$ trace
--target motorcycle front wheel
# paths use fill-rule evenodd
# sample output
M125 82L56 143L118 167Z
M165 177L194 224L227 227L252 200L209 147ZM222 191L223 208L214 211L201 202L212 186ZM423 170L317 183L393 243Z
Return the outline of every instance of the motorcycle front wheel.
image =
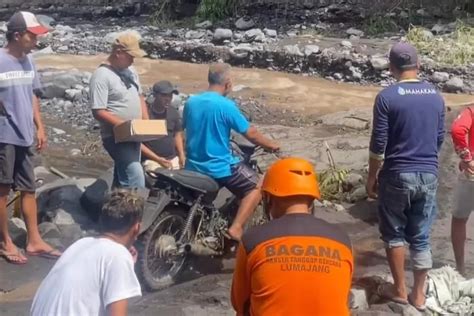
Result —
M166 288L174 284L178 281L180 276L186 265L187 258L186 254L176 254L176 242L182 233L186 219L186 212L180 208L174 207L170 207L163 211L147 231L139 240L139 250L138 273L146 288L151 291L154 291ZM192 231L187 238L191 239Z

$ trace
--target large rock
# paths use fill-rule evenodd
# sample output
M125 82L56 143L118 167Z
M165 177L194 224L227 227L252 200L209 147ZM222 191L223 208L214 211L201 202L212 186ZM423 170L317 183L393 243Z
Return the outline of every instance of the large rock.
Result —
M76 223L74 219L70 213L62 209L56 209L55 212L54 218L52 218L53 223L58 226L72 225Z
M254 42L252 41L259 42L263 42L265 39L265 35L262 31L261 29L253 29L246 31L244 34L244 39L248 42Z
M233 35L233 34L232 30L228 29L219 28L215 30L213 37L214 41L220 42L226 40L231 40Z
M57 239L61 238L61 233L58 227L58 226L51 222L44 222L40 224L39 223L38 227L40 234L43 239Z
M65 97L66 90L73 88L77 84L82 83L83 77L83 73L78 71L72 70L71 71L63 72L54 71L50 72L43 72L41 75L41 80L43 87L43 97L48 99L57 98L61 98Z
M285 45L284 48L285 52L289 55L298 56L304 56L304 55L300 50L298 46L299 45Z
M206 32L202 31L189 30L185 35L185 38L188 39L200 39L206 36Z
M17 246L22 247L26 245L27 235L26 225L22 219L15 217L8 219L8 230L10 234L12 240Z
M102 206L104 203L107 195L110 191L113 181L113 168L111 168L105 172L94 182L86 188L84 192L80 198L80 202L83 208L85 209L92 220L97 221L99 218Z
M349 305L351 309L359 310L359 311L368 309L369 307L366 291L363 289L352 288L350 291L349 301Z
M60 228L62 239L68 240L69 242L73 242L85 236L86 232L82 230L80 226L76 224L72 224L70 225L65 225L60 227Z
M363 183L363 179L362 175L355 173L350 173L346 178L344 182L348 187L353 188L358 186L362 184Z
M375 55L370 58L370 62L373 68L377 70L384 70L389 68L389 63L388 59L382 56Z
M264 31L265 35L269 36L267 37L271 37L273 38L277 37L277 31L272 29L269 29L265 28Z
M436 83L442 83L448 81L450 76L449 73L445 72L434 72L431 77L431 80Z
M236 28L240 30L248 30L254 27L255 23L253 20L254 19L247 19L243 17L240 17L235 23Z
M56 20L53 18L49 16L38 14L36 16L39 22L43 25L49 28L50 29L52 29L55 24L56 24Z
M446 83L444 87L447 92L458 92L463 90L465 86L465 85L462 79L458 77L454 77L449 80Z
M347 29L346 32L349 35L353 35L359 37L360 37L364 36L364 32L361 30L354 28L350 27L352 28Z
M81 100L83 93L82 95L82 90L76 89L68 89L66 90L65 91L65 98L68 100L73 101L77 101Z
M316 45L306 45L304 49L304 54L305 56L309 56L313 54L316 54L320 52L320 47Z
M82 178L84 179L61 179L49 184L44 185L37 190L37 194L38 208L41 210L40 217L43 221L50 221L59 226L66 225L78 224L87 226L91 224L91 221L87 215L87 213L82 207L80 203L80 199L86 187L92 184L96 179Z

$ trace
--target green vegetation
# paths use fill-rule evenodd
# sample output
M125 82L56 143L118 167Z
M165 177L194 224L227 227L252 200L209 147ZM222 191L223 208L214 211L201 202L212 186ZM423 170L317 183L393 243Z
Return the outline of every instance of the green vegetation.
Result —
M322 199L327 200L340 200L342 196L343 190L343 184L345 181L349 170L338 168L336 165L331 152L328 143L324 142L326 148L326 152L328 156L329 164L329 169L325 170L318 175L318 180L320 188Z
M398 31L398 26L390 17L378 15L374 15L365 20L362 28L367 35L372 36L389 32L394 32Z
M217 21L234 14L236 10L240 0L201 0L198 8L196 13L198 18L205 20Z
M474 27L466 24L461 21L457 22L456 30L452 33L447 35L430 38L425 35L426 30L423 27L411 26L407 35L407 40L411 43L416 46L420 53L428 56L437 62L447 65L455 65L460 66L474 63Z

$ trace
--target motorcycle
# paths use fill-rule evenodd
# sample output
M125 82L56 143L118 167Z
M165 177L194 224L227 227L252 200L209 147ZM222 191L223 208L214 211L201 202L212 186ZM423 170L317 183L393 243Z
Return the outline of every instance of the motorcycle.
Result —
M185 268L190 258L194 256L207 256L220 257L230 253L229 241L224 234L234 218L239 205L239 200L226 189L219 186L216 181L205 175L193 171L157 169L154 173L146 173L147 187L151 188L149 196L147 200L137 247L139 254L137 265L137 272L147 289L152 290L158 290L168 287L176 282ZM241 158L244 163L260 174L263 174L257 163L256 157L261 153L260 149L243 138L233 137L231 141L233 153ZM260 204L246 226L260 225L268 220Z

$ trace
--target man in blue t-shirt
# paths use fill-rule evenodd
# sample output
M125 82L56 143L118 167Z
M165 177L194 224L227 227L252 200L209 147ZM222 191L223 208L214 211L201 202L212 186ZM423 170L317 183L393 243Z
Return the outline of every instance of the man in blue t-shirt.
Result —
M378 198L379 227L382 239L385 243L387 256L394 280L394 286L388 286L380 291L383 296L402 304L410 303L420 310L424 309L425 299L423 289L428 270L433 266L430 245L430 230L437 213L436 196L438 181L438 157L445 133L444 126L445 108L443 99L433 85L417 79L419 64L416 49L408 43L401 42L394 45L390 52L390 70L399 83L386 88L377 95L374 107L372 136L370 146L369 172L367 186L369 197ZM405 244L409 244L414 273L414 285L412 293L408 295L405 282L404 268L405 256Z
M211 177L238 197L242 199L235 219L228 231L229 237L239 241L243 232L243 226L261 200L261 194L258 184L259 180L256 173L249 167L245 165L236 157L232 155L230 145L231 129L246 137L249 141L270 151L276 151L280 148L277 143L263 136L242 114L235 103L225 96L232 91L231 68L228 64L218 63L210 66L208 76L209 90L190 98L184 107L183 116L183 126L186 132L186 152L187 156L185 168L205 174Z
M39 76L29 52L36 46L37 36L45 33L49 30L40 24L34 15L29 12L17 12L12 16L7 25L7 44L5 48L0 48L0 256L14 264L26 264L27 258L18 249L13 242L8 232L8 220L7 201L10 190L13 189L21 193L20 197L22 210L28 233L28 239L26 247L27 254L52 258L57 258L62 254L43 241L40 235L37 225L37 211L35 178L32 159L34 149L41 150L46 146L46 134L41 118L39 100L37 96L40 90Z

